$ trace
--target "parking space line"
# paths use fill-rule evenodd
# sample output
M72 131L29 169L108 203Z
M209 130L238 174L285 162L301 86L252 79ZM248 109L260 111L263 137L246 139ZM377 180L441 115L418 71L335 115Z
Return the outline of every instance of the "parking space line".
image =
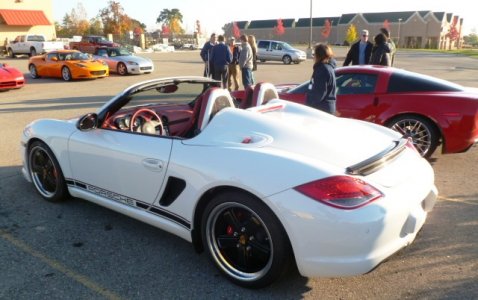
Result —
M35 250L21 240L17 239L8 233L4 230L0 229L0 237L13 245L19 249L42 261L52 268L58 271L86 287L92 291L99 294L108 299L115 300L119 300L122 298L115 293L99 285L87 277L76 272L70 269L64 265L54 259L50 258Z
M463 203L471 205L478 205L478 203L477 202L473 202L470 200L466 200L458 199L454 198L444 197L439 196L438 199L445 201L461 203Z

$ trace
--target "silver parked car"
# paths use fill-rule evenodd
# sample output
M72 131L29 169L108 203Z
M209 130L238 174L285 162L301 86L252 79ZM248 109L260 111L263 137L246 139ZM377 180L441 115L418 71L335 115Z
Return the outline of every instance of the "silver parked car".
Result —
M287 43L282 41L268 40L258 40L257 46L258 48L257 55L257 59L263 62L268 60L275 61L283 61L284 64L290 64L293 62L297 64L301 62L306 60L306 54L303 50L296 49Z
M96 49L94 55L93 55L95 59L103 60L108 64L110 72L114 72L120 75L135 74L139 74L150 73L154 71L154 65L152 60L135 55L129 52L126 48L110 47L101 47Z

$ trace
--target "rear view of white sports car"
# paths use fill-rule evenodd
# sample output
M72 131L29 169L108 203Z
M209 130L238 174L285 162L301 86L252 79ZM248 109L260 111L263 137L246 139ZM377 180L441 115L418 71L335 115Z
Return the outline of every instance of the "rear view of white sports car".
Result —
M302 276L348 276L369 272L385 259L412 242L423 225L437 198L433 170L427 161L422 158L410 142L388 128L362 121L339 118L302 105L278 99L246 110L236 108L229 92L218 87L218 82L203 77L177 77L151 80L131 86L114 97L96 112L71 120L44 119L35 121L25 128L22 138L23 173L44 199L54 202L62 201L71 196L85 199L165 230L193 243L195 250L207 252L215 266L232 282L250 288L264 287L275 281L295 263Z

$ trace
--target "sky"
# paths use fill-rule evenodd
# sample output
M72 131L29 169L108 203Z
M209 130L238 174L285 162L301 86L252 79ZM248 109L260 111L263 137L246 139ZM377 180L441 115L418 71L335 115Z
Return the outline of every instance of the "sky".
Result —
M244 21L262 19L269 19L306 18L310 17L310 6L312 1L312 17L337 17L346 13L356 13L430 10L434 12L441 12L452 13L464 19L464 35L473 32L478 33L478 17L477 12L472 5L475 1L467 0L394 0L390 1L364 0L338 0L334 1L312 0L277 1L267 0L197 0L114 0L120 3L127 15L147 25L147 31L153 31L161 27L155 21L163 9L179 9L183 16L183 27L187 33L193 33L196 20L201 22L202 31L207 34L214 32L220 34L224 24L234 21ZM88 19L95 17L100 10L107 7L109 0L75 0L71 1L59 0L53 0L53 16L55 21L61 22L66 13L70 13L80 2L86 10Z

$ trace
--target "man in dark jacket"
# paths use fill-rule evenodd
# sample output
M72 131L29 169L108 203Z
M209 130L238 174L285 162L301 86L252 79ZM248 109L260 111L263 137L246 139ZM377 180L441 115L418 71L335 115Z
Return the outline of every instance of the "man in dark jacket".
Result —
M210 39L209 41L205 43L201 50L200 55L202 59L202 60L205 64L204 73L204 77L212 77L214 74L214 69L211 59L211 51L214 45L216 45L216 36L214 32L212 35L211 33Z
M227 89L228 66L232 60L232 55L230 50L228 46L224 42L224 36L219 34L218 39L218 43L212 48L211 53L211 60L214 67L214 72L213 79L222 81L222 87Z
M360 40L352 45L348 52L345 60L343 66L347 66L351 63L353 65L362 65L370 63L371 54L373 45L368 39L369 34L368 30L362 30L362 32Z

